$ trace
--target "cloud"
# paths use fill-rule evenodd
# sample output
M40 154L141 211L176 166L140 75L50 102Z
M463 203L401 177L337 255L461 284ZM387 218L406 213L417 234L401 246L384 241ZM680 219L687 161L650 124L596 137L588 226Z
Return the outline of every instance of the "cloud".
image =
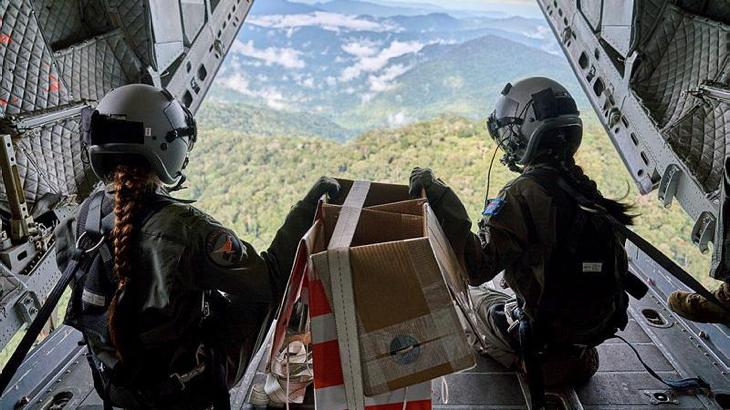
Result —
M246 43L236 40L232 47L232 52L241 54L251 58L263 61L267 66L276 65L280 65L289 69L301 69L305 67L307 63L301 58L302 52L291 48L285 48L269 47L265 49L258 49L254 46L254 42L251 40Z
M311 76L306 77L308 78L299 81L298 84L303 87L312 89L315 88L314 78Z
M374 73L379 71L387 65L390 60L407 54L419 52L426 45L416 41L407 42L393 41L389 46L373 56L361 58L355 65L345 68L341 75L340 81L347 82L359 77L364 73Z
M384 23L373 21L360 17L335 13L321 12L315 12L307 14L283 15L251 16L246 20L247 24L268 28L283 29L288 29L311 26L319 27L325 30L338 32L343 30L356 31L395 32L399 32L403 30L401 27L389 22Z
M546 26L537 26L534 31L524 31L519 33L527 37L537 39L545 39L552 38L552 31Z
M393 115L389 115L388 120L389 126L392 128L396 128L401 126L406 125L414 120L414 119L407 116L404 111L402 111Z
M379 49L378 44L367 40L361 40L359 41L353 41L342 46L342 49L347 53L355 56L359 58L363 58L370 57L378 53Z
M393 80L409 71L412 67L407 67L402 64L396 64L384 70L381 75L373 75L369 76L370 90L371 91L376 93L386 91L394 86Z
M265 99L268 106L273 109L281 110L287 107L287 101L283 94L274 87L267 87L260 90L251 90L249 80L240 73L234 73L234 74L222 80L223 86L231 89L247 96Z

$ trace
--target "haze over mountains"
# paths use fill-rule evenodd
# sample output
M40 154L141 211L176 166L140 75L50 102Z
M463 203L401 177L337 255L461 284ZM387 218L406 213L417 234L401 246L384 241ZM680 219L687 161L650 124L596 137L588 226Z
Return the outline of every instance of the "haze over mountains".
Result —
M420 0L305 0L294 3L283 0L257 0L215 81L215 87L197 115L202 133L188 167L190 189L182 192L261 249L267 246L292 204L307 191L316 177L323 175L406 184L412 166L430 167L459 193L475 221L483 208L484 183L495 146L486 133L483 121L506 82L528 76L542 75L557 79L570 89L584 115L586 130L578 159L606 195L636 204L641 217L636 229L708 285L708 260L687 240L694 223L676 206L668 213L653 199L639 196L604 130L597 120L550 30L543 20L499 12L446 9L454 4L476 4L477 0L451 0L437 4L415 4ZM504 167L494 166L493 189L515 176Z
M385 126L393 127L447 113L473 118L486 118L490 106L506 82L524 76L545 75L567 83L577 95L581 92L546 23L542 20L509 15L499 12L450 10L444 5L388 2L384 0L337 0L307 4L278 0L256 1L216 80L211 98L220 102L246 103L246 107L274 110L269 116L289 117L291 112L305 114L319 124L332 123L334 133L342 133L346 138L360 131Z

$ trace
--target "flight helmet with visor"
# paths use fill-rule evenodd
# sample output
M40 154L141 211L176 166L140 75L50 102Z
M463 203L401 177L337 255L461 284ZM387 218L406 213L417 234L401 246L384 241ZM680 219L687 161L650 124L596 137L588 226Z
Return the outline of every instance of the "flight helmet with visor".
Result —
M118 165L124 164L128 159L145 161L162 183L169 186L180 185L184 179L183 171L188 162L188 153L193 149L197 136L197 128L192 113L166 90L143 84L130 84L112 90L103 97L95 109L87 108L82 111L82 124L83 138L86 145L92 170L102 180L106 182L111 171Z
M575 101L567 90L557 82L551 79L542 77L531 77L506 85L496 103L495 108L487 121L487 127L490 135L505 153L502 162L514 170L520 170L519 165L526 165L535 159L537 154L547 145L554 145L556 141L548 141L548 139L558 137L564 139L564 148L569 155L575 154L582 140L582 123Z

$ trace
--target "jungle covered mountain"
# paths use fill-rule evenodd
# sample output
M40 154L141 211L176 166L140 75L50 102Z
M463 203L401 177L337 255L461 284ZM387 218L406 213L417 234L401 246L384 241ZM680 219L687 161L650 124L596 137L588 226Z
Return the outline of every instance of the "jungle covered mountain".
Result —
M450 9L452 3L435 6L371 0L294 3L286 0L257 1L215 82L214 89L198 115L201 135L189 169L190 188L184 195L199 200L198 206L235 228L240 235L261 250L268 245L287 212L320 175L405 183L413 166L430 166L459 193L476 223L484 203L487 169L494 147L484 130L484 120L505 83L522 77L540 75L560 80L575 96L586 123L586 134L578 159L606 196L634 203L639 214L637 230L676 261L712 287L708 275L709 257L702 255L688 240L692 222L677 208L663 210L653 195L640 197L615 150L595 116L546 23L540 19L501 13L473 13ZM493 172L491 196L514 175L496 162Z
M189 189L181 192L188 198L198 200L197 206L213 215L260 251L266 249L292 205L302 198L320 175L406 184L411 170L414 166L429 167L456 191L469 211L474 231L484 205L487 170L495 148L481 123L458 117L444 116L432 120L414 123L401 128L372 130L344 143L321 137L294 137L285 133L274 135L255 135L209 124L202 131L189 168ZM654 195L640 196L601 126L594 120L588 122L582 146L577 155L577 161L596 182L605 196L635 204L635 212L639 214L636 230L708 286L714 281L708 277L709 259L687 240L693 224L676 204L670 209L664 209ZM492 172L491 197L495 197L500 187L516 176L496 161Z
M478 15L465 15L442 7L439 11L411 9L404 15L392 15L399 8L360 1L357 8L369 13L346 12L339 7L348 1L311 4L293 3L282 0L257 2L233 45L219 73L209 98L221 102L239 102L286 112L299 112L326 117L339 126L357 133L377 127L397 126L447 113L475 119L485 116L485 111L507 81L530 75L549 75L567 83L573 92L580 96L580 90L565 59L558 54L558 46L544 21L520 16L487 17Z

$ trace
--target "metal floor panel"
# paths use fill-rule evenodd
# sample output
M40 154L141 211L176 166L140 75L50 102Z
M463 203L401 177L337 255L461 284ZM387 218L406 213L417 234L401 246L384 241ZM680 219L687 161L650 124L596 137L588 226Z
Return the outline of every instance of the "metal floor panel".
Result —
M720 408L708 396L681 395L673 393L647 373L626 345L618 341L612 341L599 347L601 365L597 374L588 383L571 389L549 390L549 398L562 401L566 409L688 409ZM479 356L476 367L462 373L446 376L448 387L448 402L444 403L440 378L433 381L433 408L447 410L476 409L526 409L526 395L523 378L518 373L509 371L492 359ZM93 390L88 368L81 354L73 363L63 369L62 375L49 378L51 387L32 400L31 406L25 408L40 408L60 393L70 391L74 394L73 407L89 410L101 408L101 402ZM644 331L646 320L634 318L621 335L633 342L646 361L665 377L675 378L688 376L677 370L676 353L667 351L667 345L652 342L652 337ZM264 355L263 349L254 360L256 366L248 372L241 385L232 391L233 409L255 409L247 403L251 385L265 381L261 359ZM681 362L696 362L706 358L698 349L680 358ZM294 409L313 409L311 386L304 405L290 407ZM672 403L664 404L656 402L655 394L665 397ZM633 314L646 305L633 304ZM727 390L730 385L720 386L713 385ZM673 327L681 326L674 322Z
M695 409L718 408L710 397L674 393L647 373L627 344L614 338L599 346L600 367L598 373L588 382L573 389L551 390L549 396L562 401L566 409ZM446 376L449 401L444 403L441 396L442 389L440 379L432 381L434 409L454 410L469 409L526 409L527 396L525 385L518 373L509 371L493 359L478 356L476 367L462 373ZM673 321L668 328L653 328L640 313L643 309L655 308L663 312L668 319L672 318L661 303L662 297L647 297L641 301L632 300L631 319L625 330L618 334L633 343L646 362L664 377L671 379L693 376L685 370L687 363L701 364L708 357L699 349L688 349L679 345L691 341L689 337L679 338L671 332L665 335L671 340L664 340L662 333L654 334L653 330L662 331L681 331L682 325ZM233 393L237 398L237 409L253 409L254 407L246 403L251 386L244 383ZM249 378L254 383L264 383L263 363L258 363L258 367ZM310 395L304 405L291 407L298 409L313 409ZM655 396L668 398L668 403L660 403ZM721 388L730 387L727 381ZM674 353L668 349L677 349Z
M634 345L647 363L663 376L672 379L699 376L711 384L714 393L729 393L730 389L728 359L723 353L730 342L729 329L723 326L688 324L677 317L668 310L664 301L668 292L677 289L662 270L637 249L629 245L630 269L651 285L650 293L640 301L632 300L629 311L631 318L625 330L619 334ZM600 367L598 373L586 383L574 387L548 391L548 400L562 405L555 407L570 410L593 409L722 409L709 392L687 392L680 394L672 391L649 375L627 345L618 339L612 339L599 346ZM432 381L433 408L444 410L483 409L525 409L529 395L523 375L508 370L489 357L477 357L477 364L473 369L445 377L448 387L448 401L444 401L441 379ZM101 409L98 397L92 390L89 371L82 355L77 355L75 360L62 366L45 366L61 370L55 375L34 375L32 371L49 371L41 366L20 371L31 380L44 380L32 391L43 392L31 398L31 405L22 408L40 408L60 393L71 391L77 399L72 408ZM241 384L231 392L233 409L253 409L248 400L252 384L265 382L265 374L261 371L265 366L266 349L261 349L254 358ZM291 405L291 409L314 409L311 385L305 403L297 406ZM39 349L53 352L59 358L69 357L53 345L47 346L44 342ZM653 312L662 317L663 321L651 323L642 312ZM43 352L34 353L38 358ZM65 345L70 345L65 337Z

